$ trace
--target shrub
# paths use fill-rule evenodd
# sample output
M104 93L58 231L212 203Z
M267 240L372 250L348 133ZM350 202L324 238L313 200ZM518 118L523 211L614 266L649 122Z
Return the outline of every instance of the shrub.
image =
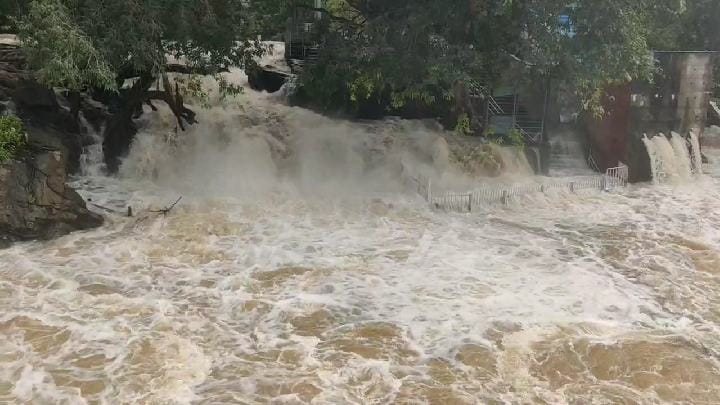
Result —
M525 140L521 132L516 128L511 128L507 135L508 144L512 146L521 147L525 146Z
M468 136L472 135L471 122L469 116L464 112L458 119L455 128L455 134L462 136Z
M25 146L26 140L25 134L21 120L14 116L0 116L0 163L3 163L15 157L23 148Z

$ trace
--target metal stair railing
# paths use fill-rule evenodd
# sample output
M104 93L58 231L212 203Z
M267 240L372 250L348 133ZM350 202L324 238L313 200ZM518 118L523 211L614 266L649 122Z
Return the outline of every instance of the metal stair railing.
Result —
M538 143L542 140L543 125L541 121L534 121L521 125L515 122L514 128L520 132L520 133L526 141L530 141L530 143Z
M501 106L497 103L496 99L492 96L488 96L488 108L489 112L493 115L506 115L504 111Z
M601 172L601 171L594 158L591 151L588 155L587 162L590 168L596 172Z

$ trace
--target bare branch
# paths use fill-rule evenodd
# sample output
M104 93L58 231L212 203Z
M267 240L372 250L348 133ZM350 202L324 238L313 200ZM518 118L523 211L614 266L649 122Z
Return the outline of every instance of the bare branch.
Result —
M190 66L181 64L167 64L165 67L166 72L175 73L187 74L206 75L211 75L223 72L229 72L228 68L224 67L220 67L212 69L211 68L203 67Z
M156 213L161 213L165 216L181 201L183 197L181 195L173 204L168 207L164 208L166 209L156 210L152 210L149 212Z
M167 75L163 75L162 79L163 85L163 90L152 90L146 92L146 101L154 99L164 101L168 105L175 116L180 127L184 132L185 128L185 121L189 124L197 124L195 112L185 107L183 98L177 85L175 87L175 93L173 94L171 85Z

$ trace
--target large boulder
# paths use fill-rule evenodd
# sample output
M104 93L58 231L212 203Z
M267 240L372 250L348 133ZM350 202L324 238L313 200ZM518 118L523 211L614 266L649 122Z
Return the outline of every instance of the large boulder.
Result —
M74 190L66 185L66 175L64 158L60 151L43 150L37 151L22 160L14 160L0 165L0 247L7 246L10 242L37 239L48 239L67 234L73 231L93 228L102 225L103 217L88 210L84 201Z
M248 83L253 90L261 91L265 91L269 93L274 93L280 90L285 83L289 80L290 76L289 72L285 72L271 66L254 66L246 69L246 73L248 77Z

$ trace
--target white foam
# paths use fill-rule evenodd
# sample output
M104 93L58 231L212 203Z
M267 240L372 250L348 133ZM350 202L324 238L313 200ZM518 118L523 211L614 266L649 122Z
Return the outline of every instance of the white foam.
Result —
M720 293L716 280L695 268L691 241L707 248L711 254L720 252L720 182L710 177L677 186L631 187L626 195L599 193L543 197L476 216L433 212L402 186L403 169L436 175L450 169L435 145L438 134L417 122L354 123L328 119L306 111L276 105L264 95L249 94L232 104L199 111L200 124L168 141L174 123L165 110L155 114L140 133L117 178L82 177L74 185L100 205L121 209L132 204L138 214L134 219L111 214L104 228L70 235L53 241L19 244L0 253L0 388L12 383L11 401L180 402L296 402L309 395L318 403L393 402L410 376L427 379L427 360L439 358L467 373L472 370L454 357L459 347L473 341L498 358L497 375L455 384L464 397L519 402L540 396L550 402L570 401L563 390L553 390L530 370L536 344L559 330L574 330L572 336L611 342L619 336L684 336L713 351L720 350L714 313ZM686 163L678 163L679 141L646 140L657 171L677 176L688 171ZM63 331L31 343L22 332L7 332L6 322L21 316ZM51 377L54 369L67 370L74 379L100 379L105 385L101 392L83 395ZM499 324L516 326L498 346L487 333ZM352 334L365 324L391 325L376 337ZM186 197L167 217L147 211L173 201L180 194ZM42 352L34 346L41 340L49 347ZM302 322L317 323L305 331ZM95 359L89 367L77 361Z
M698 164L696 156L699 156L699 145L694 141L691 134L691 141L690 146L693 150L688 149L688 143L678 134L673 132L669 140L663 133L649 138L646 135L643 140L650 158L650 163L653 180L656 183L667 181L675 183L687 182L692 176L693 170ZM700 173L702 171L700 162Z

